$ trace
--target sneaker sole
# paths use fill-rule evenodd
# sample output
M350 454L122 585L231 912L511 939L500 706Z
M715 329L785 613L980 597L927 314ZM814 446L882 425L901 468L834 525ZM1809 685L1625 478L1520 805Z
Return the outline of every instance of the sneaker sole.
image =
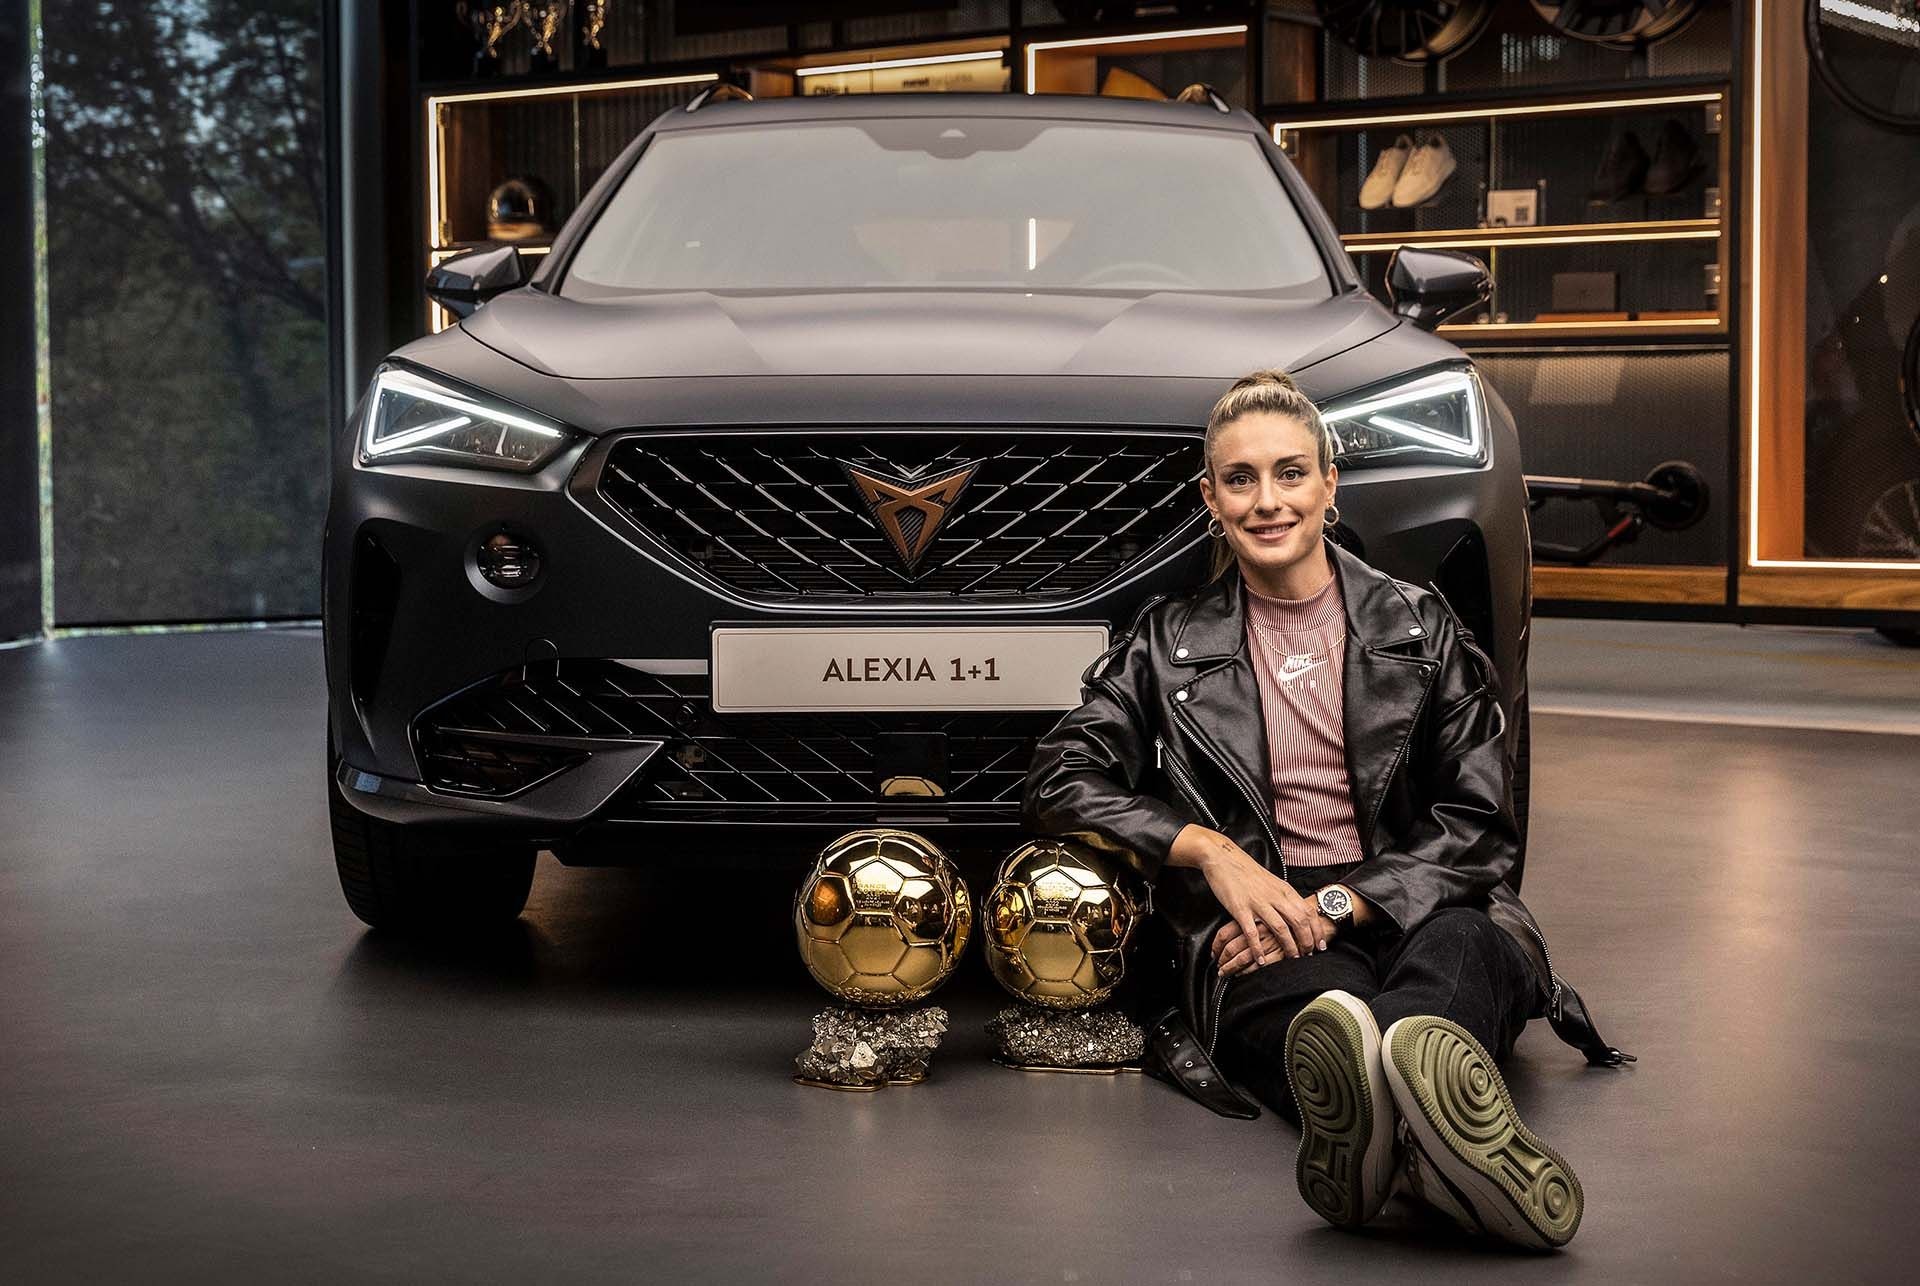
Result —
M1447 1019L1414 1016L1395 1023L1389 1031L1385 1073L1400 1112L1429 1161L1485 1231L1522 1245L1544 1250L1565 1245L1577 1230L1584 1208L1580 1183L1565 1160L1522 1123L1493 1061L1470 1035Z
M1286 1043L1288 1083L1301 1119L1301 1140L1296 1160L1296 1177L1303 1199L1317 1214L1336 1226L1354 1228L1375 1216L1392 1191L1393 1104L1380 1075L1369 1075L1369 1066L1380 1067L1380 1040L1370 1021L1364 1023L1340 1001L1326 995L1311 1001L1290 1024Z

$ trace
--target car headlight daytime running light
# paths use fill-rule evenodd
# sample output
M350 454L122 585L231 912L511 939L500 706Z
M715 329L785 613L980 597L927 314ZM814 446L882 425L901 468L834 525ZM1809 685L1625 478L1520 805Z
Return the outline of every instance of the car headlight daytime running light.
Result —
M1336 452L1346 464L1392 463L1420 458L1464 464L1484 462L1486 450L1486 410L1477 375L1469 368L1450 368L1433 372L1323 408L1322 417L1336 439Z
M361 430L360 463L376 465L400 460L519 471L535 470L561 449L573 434L558 424L533 417L517 408L483 401L404 368L387 367L376 375Z

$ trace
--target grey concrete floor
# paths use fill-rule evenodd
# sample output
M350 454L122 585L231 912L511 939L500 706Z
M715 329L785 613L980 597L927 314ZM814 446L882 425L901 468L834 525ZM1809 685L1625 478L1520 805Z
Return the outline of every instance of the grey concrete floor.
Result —
M1539 1024L1522 1039L1508 1079L1532 1126L1573 1160L1589 1197L1584 1228L1567 1252L1544 1260L1475 1246L1397 1202L1372 1232L1347 1236L1320 1225L1293 1190L1293 1134L1278 1122L1220 1120L1150 1079L1023 1075L988 1064L980 1025L1000 1003L977 955L942 996L955 1021L930 1083L865 1096L805 1090L785 1078L819 998L799 970L784 923L793 874L722 880L639 870L568 871L543 858L527 915L501 942L458 951L411 947L365 933L341 903L331 868L321 790L321 676L316 634L300 632L77 639L0 654L0 1279L983 1281L1728 1280L1902 1280L1920 1251L1912 1194L1920 1176L1920 891L1920 740L1902 736L1545 715L1537 721L1534 840L1527 894L1612 1040L1642 1057L1634 1069L1591 1072ZM678 920L690 904L739 926L718 946L699 946Z

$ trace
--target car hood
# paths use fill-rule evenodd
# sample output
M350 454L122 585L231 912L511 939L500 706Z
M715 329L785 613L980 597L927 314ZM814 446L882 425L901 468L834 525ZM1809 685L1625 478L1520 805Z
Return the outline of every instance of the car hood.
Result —
M1310 302L1176 292L1139 294L988 291L677 292L583 302L524 288L496 298L461 324L473 338L535 371L571 380L768 375L982 375L1184 376L1229 380L1263 366L1299 370L1393 329L1398 320L1369 297L1357 294Z

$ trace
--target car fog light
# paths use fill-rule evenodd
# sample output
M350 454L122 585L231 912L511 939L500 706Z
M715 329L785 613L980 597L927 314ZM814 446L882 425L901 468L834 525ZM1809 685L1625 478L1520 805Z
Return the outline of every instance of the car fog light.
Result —
M542 562L540 553L529 540L504 530L488 538L479 548L476 559L480 571L487 581L502 588L522 588L530 584L539 574Z

